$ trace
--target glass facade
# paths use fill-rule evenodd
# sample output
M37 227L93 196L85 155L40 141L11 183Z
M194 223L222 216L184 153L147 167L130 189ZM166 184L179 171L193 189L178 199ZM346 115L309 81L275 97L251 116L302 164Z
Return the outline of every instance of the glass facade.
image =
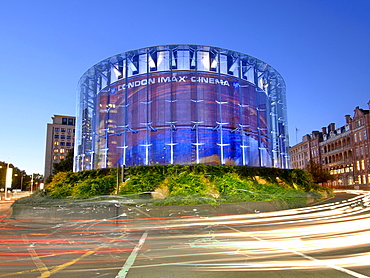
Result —
M88 70L79 81L77 106L75 162L75 171L124 165L129 166L145 165L188 164L210 164L241 165L268 167L289 168L289 149L284 81L277 71L264 62L248 55L220 48L194 45L169 45L152 47L127 52L105 59Z

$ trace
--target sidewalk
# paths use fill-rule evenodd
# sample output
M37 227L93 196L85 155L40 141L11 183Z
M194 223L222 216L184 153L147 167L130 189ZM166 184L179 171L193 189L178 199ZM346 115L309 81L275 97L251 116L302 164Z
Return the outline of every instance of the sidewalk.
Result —
M11 206L13 202L14 201L0 201L0 222L5 221L3 220L11 216L12 211Z
M0 202L8 201L12 201L25 197L30 196L30 191L22 191L18 192L16 191L14 192L8 192L5 197L5 192L0 192Z

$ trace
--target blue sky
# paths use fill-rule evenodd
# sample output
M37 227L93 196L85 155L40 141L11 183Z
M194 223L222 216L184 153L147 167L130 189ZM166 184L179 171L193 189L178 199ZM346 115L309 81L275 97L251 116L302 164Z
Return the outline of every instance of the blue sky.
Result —
M345 125L344 114L352 115L356 105L368 110L370 66L370 0L227 0L189 0L185 1L169 0L137 0L133 1L119 0L47 0L0 0L0 161L10 162L29 173L44 173L44 164L46 125L54 114L76 115L76 90L78 80L85 71L99 61L116 54L143 47L166 44L199 44L226 48L254 56L266 62L279 71L285 80L287 88L288 121L291 146L296 144L303 135L334 122L339 126Z

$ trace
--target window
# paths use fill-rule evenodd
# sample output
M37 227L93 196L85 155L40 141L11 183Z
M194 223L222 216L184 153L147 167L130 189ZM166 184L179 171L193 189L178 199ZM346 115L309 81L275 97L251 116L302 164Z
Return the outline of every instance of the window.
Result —
M65 153L65 149L63 147L61 150L60 148L60 153Z
M362 170L365 170L365 161L363 160L361 160L361 166Z
M65 142L60 142L60 146L65 146Z
M53 160L57 160L58 158L57 154L56 156L55 154L53 157Z
M59 142L58 141L54 141L54 145L58 146L59 144Z
M72 132L72 129L67 129L67 132Z
M61 128L61 132L66 132L66 129L65 128Z
M61 135L61 139L65 139L65 135Z
M55 133L56 132L59 132L60 129L58 128L54 128Z
M61 160L65 158L66 157L62 155L61 157L60 155L60 158Z
M68 142L67 141L66 146L71 146L71 144L72 143ZM64 142L63 141L63 143L64 143Z
M54 135L55 140L56 139L59 139L59 135Z
M54 149L54 153L58 153L59 151L59 149Z
M349 178L348 176L348 184L351 185L353 184L353 179L351 175Z
M72 118L68 118L68 125L74 125L74 119Z
M71 139L71 136L69 135L68 134L67 139Z
M354 141L357 142L357 133L355 133L354 136Z
M62 118L62 123L63 125L67 125L67 118Z

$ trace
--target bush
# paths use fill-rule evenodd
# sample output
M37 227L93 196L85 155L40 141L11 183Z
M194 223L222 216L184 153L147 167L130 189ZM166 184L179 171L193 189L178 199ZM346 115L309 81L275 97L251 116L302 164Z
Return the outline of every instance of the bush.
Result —
M156 200L155 204L190 204L251 201L266 200L285 200L289 203L299 199L305 199L308 193L316 193L320 196L331 194L330 189L321 187L314 183L312 176L306 171L295 169L282 169L258 167L213 165L169 165L163 166L156 165L152 166L144 166L130 167L130 173L129 180L121 184L119 195L138 194L145 192L152 192L162 187L168 188L168 197L163 200ZM83 171L75 173L69 172L61 172L55 175L50 183L45 186L49 196L56 198L65 198L69 196L79 198L115 194L117 187L117 168Z
M108 195L114 192L116 185L116 169L99 169L97 170L93 170L77 172L76 173L70 172L60 172L53 176L52 181L44 186L48 195L55 198L78 197L88 197L104 195Z
M73 186L71 182L71 176L74 173L70 172L60 172L53 176L53 177L52 181L48 184L45 187L47 191L51 196L59 198L64 198L72 195L73 187Z
M160 206L179 205L191 205L208 204L215 205L219 204L219 200L210 196L206 194L194 194L196 195L178 196L170 196L164 199L159 199L154 201L153 205L156 206Z
M114 193L116 186L116 178L111 175L100 178L91 178L77 182L77 183L73 190L73 196L81 198L82 197L88 197L108 195Z
M181 172L181 173L176 176L172 177L170 177L169 182L168 189L169 187L170 196L179 196L190 195L198 193L206 193L207 191L207 186L201 176L194 173Z
M163 182L164 177L162 174L155 171L143 171L139 172L136 172L136 176L131 173L131 176L129 180L122 184L120 188L120 194L122 195L129 194L133 194L145 192L153 192L156 188L160 187Z

